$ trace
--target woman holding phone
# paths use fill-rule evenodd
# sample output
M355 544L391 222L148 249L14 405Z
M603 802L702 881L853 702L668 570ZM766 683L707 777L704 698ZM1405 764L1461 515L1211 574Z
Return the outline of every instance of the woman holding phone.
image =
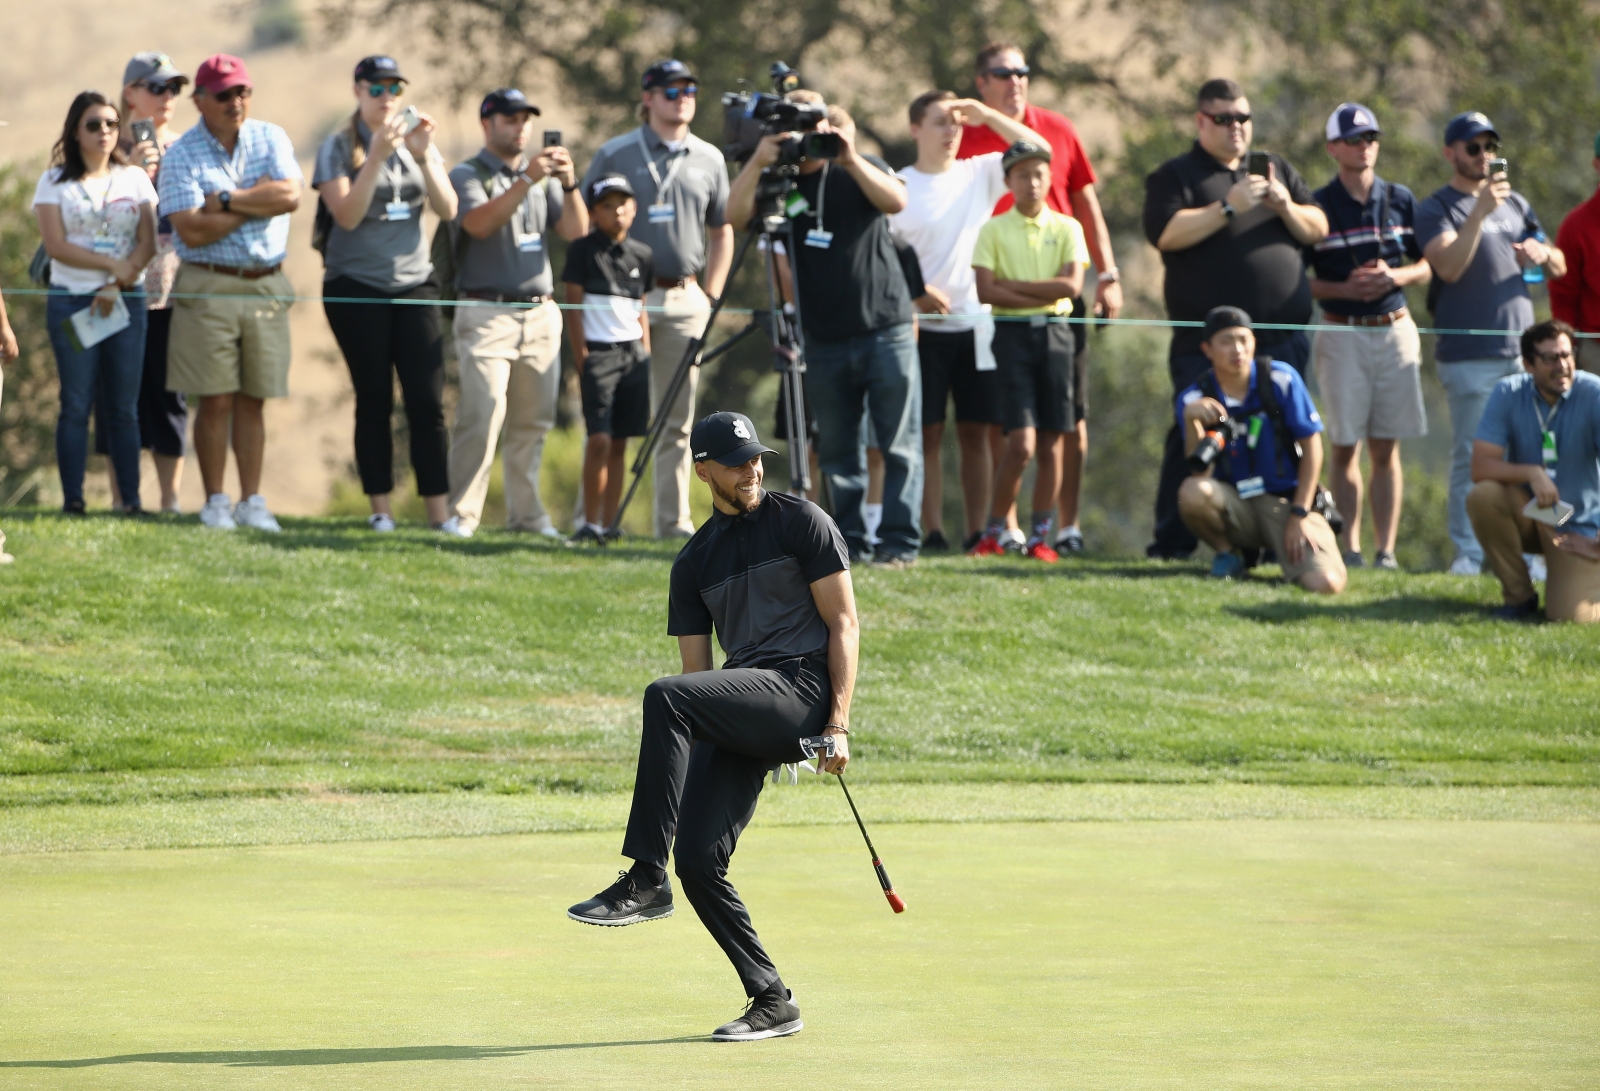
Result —
M129 165L119 146L119 109L98 91L83 91L74 98L48 168L37 185L32 205L51 264L47 322L60 379L60 412L56 433L56 451L65 513L84 513L83 485L88 453L88 424L95 399L104 404L110 456L127 513L139 514L139 399L147 321L143 285L145 268L155 253L157 193L144 170Z
M316 243L325 255L324 310L350 371L355 394L355 453L360 478L371 507L368 525L375 531L393 531L393 438L391 428L394 377L398 375L409 427L411 461L430 524L441 528L447 519L447 437L442 402L444 379L443 344L439 308L427 302L439 299L421 219L425 203L443 220L453 220L458 202L432 138L436 125L428 115L400 105L407 82L394 58L369 55L356 65L353 90L358 104L347 125L328 137L319 148L313 182L321 197Z

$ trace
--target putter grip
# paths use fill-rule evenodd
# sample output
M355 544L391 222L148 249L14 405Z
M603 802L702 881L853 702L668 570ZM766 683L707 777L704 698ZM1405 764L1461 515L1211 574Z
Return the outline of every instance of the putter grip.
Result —
M880 859L874 856L872 863L879 880L880 884L893 911L898 914L905 911L905 904L903 900L894 890L887 872Z

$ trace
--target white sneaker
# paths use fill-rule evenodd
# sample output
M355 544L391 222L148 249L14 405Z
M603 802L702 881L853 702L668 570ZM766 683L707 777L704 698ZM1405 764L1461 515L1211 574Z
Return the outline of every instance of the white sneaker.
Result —
M1019 528L1011 528L1003 531L1000 535L998 540L1002 546L1019 552L1026 544L1028 540L1027 535Z
M14 563L15 557L4 550L5 542L6 538L4 532L0 530L0 565Z
M1463 555L1457 557L1452 563L1449 569L1449 574L1459 576L1477 576L1481 574L1481 564L1467 556Z
M1524 560L1529 570L1529 574L1531 582L1547 582L1547 567L1545 559L1542 554L1524 554Z
M372 532L385 533L393 532L397 527L391 515L382 513L375 513L368 516L367 523Z
M226 494L211 494L199 513L201 524L209 528L224 530L234 530L237 526L230 497Z
M559 540L565 537L562 531L553 525L548 525L538 532L538 533L545 537Z
M257 530L274 533L281 532L281 526L268 510L263 496L258 493L244 499L235 507L233 515L236 523Z
M466 539L473 537L476 528L462 524L459 516L452 516L436 528L443 535Z

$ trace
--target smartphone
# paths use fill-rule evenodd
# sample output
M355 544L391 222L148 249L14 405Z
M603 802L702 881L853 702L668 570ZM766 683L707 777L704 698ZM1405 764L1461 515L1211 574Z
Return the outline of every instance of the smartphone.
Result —
M1508 160L1504 158L1491 158L1488 164L1488 173L1491 178L1496 174L1508 172Z
M152 119L136 119L131 123L130 130L135 143L148 141L154 144L156 139L156 128ZM155 150L160 153L159 146Z
M1561 527L1571 518L1575 510L1573 505L1559 499L1553 507L1540 507L1536 499L1532 499L1523 509L1523 516L1556 528Z
M553 147L564 146L563 134L561 130L544 130L542 143L545 148Z
M1268 177L1270 169L1270 161L1268 153L1256 151L1250 151L1247 157L1247 172L1253 176Z
M414 106L407 106L402 112L400 116L402 123L402 134L408 134L420 124L421 118Z

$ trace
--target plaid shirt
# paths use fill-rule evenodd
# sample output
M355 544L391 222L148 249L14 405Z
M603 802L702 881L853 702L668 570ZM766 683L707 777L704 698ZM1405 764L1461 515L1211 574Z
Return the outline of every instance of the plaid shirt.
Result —
M282 127L249 118L243 123L232 157L201 121L176 140L165 152L159 176L160 215L202 208L207 194L251 187L263 180L304 180L290 141ZM291 217L285 214L267 218L252 218L224 238L207 246L192 248L176 238L176 252L183 260L246 267L264 267L282 263L286 254Z

